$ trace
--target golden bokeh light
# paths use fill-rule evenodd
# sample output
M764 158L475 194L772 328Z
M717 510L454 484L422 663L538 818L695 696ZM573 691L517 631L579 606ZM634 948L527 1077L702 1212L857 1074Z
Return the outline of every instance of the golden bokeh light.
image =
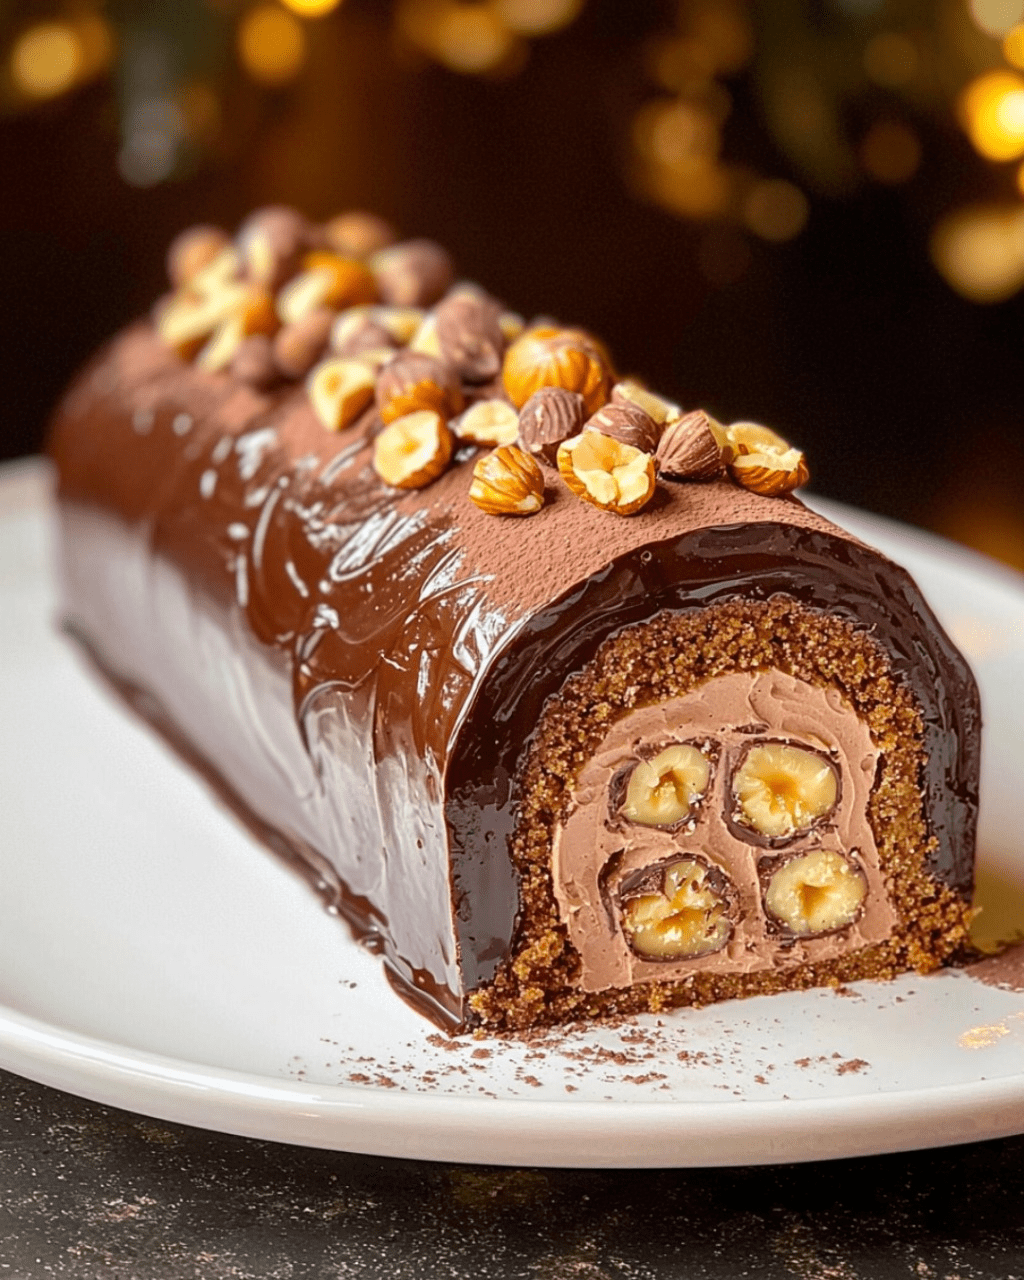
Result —
M182 128L190 137L201 142L210 143L218 136L223 121L220 102L212 85L198 80L184 84L177 95L177 104L181 117Z
M931 253L934 264L948 284L965 298L978 303L996 303L1009 298L1024 285L1024 206L1013 205L981 205L955 211L940 222L932 234Z
M1000 161L1012 160L1024 155L1024 79L1014 71L997 70L983 74L970 83L962 93L959 104L962 121L972 143L980 154L991 160Z
M497 69L512 53L515 40L489 4L452 4L446 6L439 17L434 36L434 53L440 62L451 70L465 74L478 74Z
M569 25L578 17L584 6L585 0L494 0L493 8L501 22L511 31L523 36L534 37L551 34Z
M884 184L895 185L908 181L918 169L921 159L921 146L916 134L910 127L898 121L883 121L873 124L861 143L860 158L865 171L874 179Z
M1004 56L1009 63L1015 67L1024 68L1024 24L1020 24L1007 33L1003 41L1002 47Z
M237 44L239 58L246 71L257 82L272 87L279 86L296 77L305 60L307 51L306 35L300 22L289 12L272 3L260 3L246 13L239 24Z
M16 40L10 56L10 74L16 88L27 97L45 99L56 97L72 88L81 75L85 59L81 38L73 26L62 22L43 22L28 28Z
M301 17L312 18L322 17L334 10L340 4L342 0L281 0L287 7Z
M398 6L397 19L400 32L415 47L449 69L461 74L499 74L519 69L527 48L518 36L505 25L493 4L476 0L405 0Z
M720 133L714 118L698 104L674 99L653 100L641 108L634 120L633 133L635 144L641 153L658 164L669 167L685 163L693 157L717 157L720 145Z
M865 72L872 81L885 87L899 87L913 80L919 68L919 56L916 44L908 36L895 32L882 32L870 39L864 48L863 63Z
M969 9L972 17L979 28L990 36L1001 37L1021 21L1024 11L1024 0L969 0Z
M806 196L796 185L783 179L764 179L755 183L744 202L743 219L749 229L764 240L780 243L794 238L804 229L809 216L809 206Z
M87 14L74 21L74 30L79 42L81 63L78 75L79 82L98 75L107 69L113 59L115 48L115 37L110 25L100 14Z
M716 74L733 75L747 65L753 53L754 35L746 5L741 6L734 0L703 0L686 6L687 24L696 42L703 46Z

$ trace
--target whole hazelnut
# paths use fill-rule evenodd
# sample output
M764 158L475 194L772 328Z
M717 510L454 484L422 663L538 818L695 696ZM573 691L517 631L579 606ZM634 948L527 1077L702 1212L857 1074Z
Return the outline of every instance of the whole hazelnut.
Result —
M314 228L304 216L295 209L285 206L269 206L253 212L244 222L238 232L236 239L246 272L250 279L275 291L298 270L302 257L315 246L319 238Z
M326 348L334 315L329 309L322 308L313 311L280 329L275 337L273 347L274 360L279 371L287 378L297 379L305 376L321 356Z
M369 264L375 276L382 301L391 305L404 307L429 306L441 298L452 282L454 270L450 255L442 246L428 239L414 239L393 245L373 255Z
M500 324L501 306L483 293L461 291L448 296L435 308L437 338L443 359L468 382L485 383L496 377L501 369L505 340Z
M172 286L179 288L189 283L202 269L210 264L230 243L230 238L224 230L211 225L197 225L182 231L172 240L167 253L167 273Z
M393 244L397 238L394 227L384 219L372 213L361 211L350 211L333 217L324 225L323 232L327 245L340 255L361 258L365 258Z

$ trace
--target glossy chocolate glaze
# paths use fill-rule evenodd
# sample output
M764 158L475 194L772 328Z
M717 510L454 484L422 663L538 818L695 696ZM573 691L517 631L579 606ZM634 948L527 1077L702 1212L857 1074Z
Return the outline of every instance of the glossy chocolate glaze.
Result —
M301 387L266 395L182 364L141 324L121 335L80 377L57 414L51 445L59 470L60 551L66 619L106 673L266 839L336 881L339 904L358 931L383 951L391 978L438 1021L462 1022L464 994L493 976L514 935L519 893L506 845L515 820L517 766L546 700L614 631L668 609L692 609L737 595L763 599L779 591L872 629L918 697L926 718L928 807L937 842L934 875L964 893L970 888L980 716L974 680L905 572L790 499L761 498L725 482L663 486L647 511L624 521L552 489L543 512L524 521L487 517L468 501L470 451L429 489L411 494L384 486L369 465L373 413L342 434L327 433L314 418Z

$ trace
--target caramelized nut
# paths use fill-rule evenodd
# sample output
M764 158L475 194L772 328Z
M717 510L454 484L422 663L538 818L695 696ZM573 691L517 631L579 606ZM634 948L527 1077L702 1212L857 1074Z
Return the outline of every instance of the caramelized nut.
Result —
M451 294L438 304L435 311L437 337L443 359L468 383L482 383L493 379L501 369L505 341L500 325L501 307L480 291L461 290Z
M621 812L629 820L643 825L658 826L672 826L687 818L695 805L706 793L710 777L710 763L702 751L692 744L675 744L664 749L651 759L640 761L631 771Z
M734 480L745 488L766 496L779 496L806 484L809 478L809 472L803 452L789 445L781 436L767 428L754 423L736 423L726 429L731 456L728 460L730 474Z
M630 948L644 959L663 961L701 957L720 950L732 934L732 924L729 918L725 876L696 859L685 858L647 872L630 890L620 893L622 929Z
M321 308L280 329L274 340L274 358L278 369L287 378L296 379L304 377L324 353L333 320L333 312Z
M596 430L615 440L647 453L653 453L657 447L660 433L660 428L647 412L636 405L621 402L607 404L587 421L584 429L590 431Z
M520 409L520 441L524 449L553 466L557 464L557 453L560 445L581 432L585 414L583 397L578 393L554 387L543 387L532 395Z
M514 445L519 435L519 416L514 408L506 401L498 399L485 399L477 402L450 424L458 437L475 444L493 447Z
M374 442L373 464L377 473L386 483L399 488L422 488L443 473L451 457L453 446L453 436L440 415L430 410L418 410L393 420L379 433Z
M736 806L733 816L736 822L770 839L786 839L807 830L832 812L838 797L838 781L836 771L830 762L816 751L781 742L753 744L745 753L732 779L732 790Z
M824 848L787 860L771 877L764 898L765 912L796 936L813 936L834 931L854 922L867 895L867 882L861 871L839 853Z
M207 267L231 245L230 237L222 229L208 225L198 225L181 232L172 241L167 252L167 272L172 286L176 289L189 284L200 271Z
M282 323L292 323L316 309L325 308L335 310L375 301L376 287L372 274L360 262L324 252L306 254L302 261L303 270L286 284L278 296L277 304Z
M361 361L333 358L324 361L313 369L307 381L307 390L313 411L324 426L331 430L340 431L352 424L373 399L374 379L372 371Z
M350 211L333 217L324 225L323 232L326 243L333 250L344 257L365 258L392 244L397 237L394 228L384 219L372 213L361 211Z
M629 403L637 406L650 416L662 428L669 422L681 416L682 412L679 406L651 392L637 382L631 379L626 379L616 384L612 389L611 398L614 403Z
M506 445L479 459L474 466L469 498L482 510L493 515L530 515L542 508L544 501L544 480L540 467L533 458L514 445Z
M725 470L724 451L727 444L725 429L702 410L695 410L671 422L666 428L658 444L656 459L660 474L671 480L707 480L723 475Z
M437 301L451 285L454 273L452 261L446 250L434 241L423 239L417 239L402 242L381 250L370 259L370 266L375 276L382 301L400 307L426 307Z
M610 366L603 348L593 338L579 330L542 326L528 330L509 347L504 359L503 374L506 391L513 404L520 408L541 387L552 386L579 393L584 397L585 413L592 415L607 402L610 382Z
M650 455L590 429L560 445L557 456L558 469L569 489L577 496L603 509L622 515L634 514L645 506L655 492L655 477L653 459Z
M387 423L418 410L432 410L440 414L445 421L463 409L463 398L458 381L447 367L439 361L427 356L409 352L401 352L382 368L376 391L378 407L383 421Z

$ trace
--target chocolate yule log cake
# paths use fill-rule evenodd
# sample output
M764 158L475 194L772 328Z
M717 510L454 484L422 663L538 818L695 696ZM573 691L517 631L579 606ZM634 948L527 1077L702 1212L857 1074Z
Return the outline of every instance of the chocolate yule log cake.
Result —
M544 318L528 324L476 285L456 283L448 253L429 240L396 241L386 223L358 213L315 226L287 208L253 213L234 238L206 226L182 234L168 255L172 292L96 357L63 400L54 424L64 621L106 677L201 773L264 841L303 867L385 965L395 987L443 1027L505 1030L935 969L964 946L970 915L980 722L974 679L905 571L802 505L791 492L808 478L803 454L768 428L685 410L613 370L606 348L587 332Z

